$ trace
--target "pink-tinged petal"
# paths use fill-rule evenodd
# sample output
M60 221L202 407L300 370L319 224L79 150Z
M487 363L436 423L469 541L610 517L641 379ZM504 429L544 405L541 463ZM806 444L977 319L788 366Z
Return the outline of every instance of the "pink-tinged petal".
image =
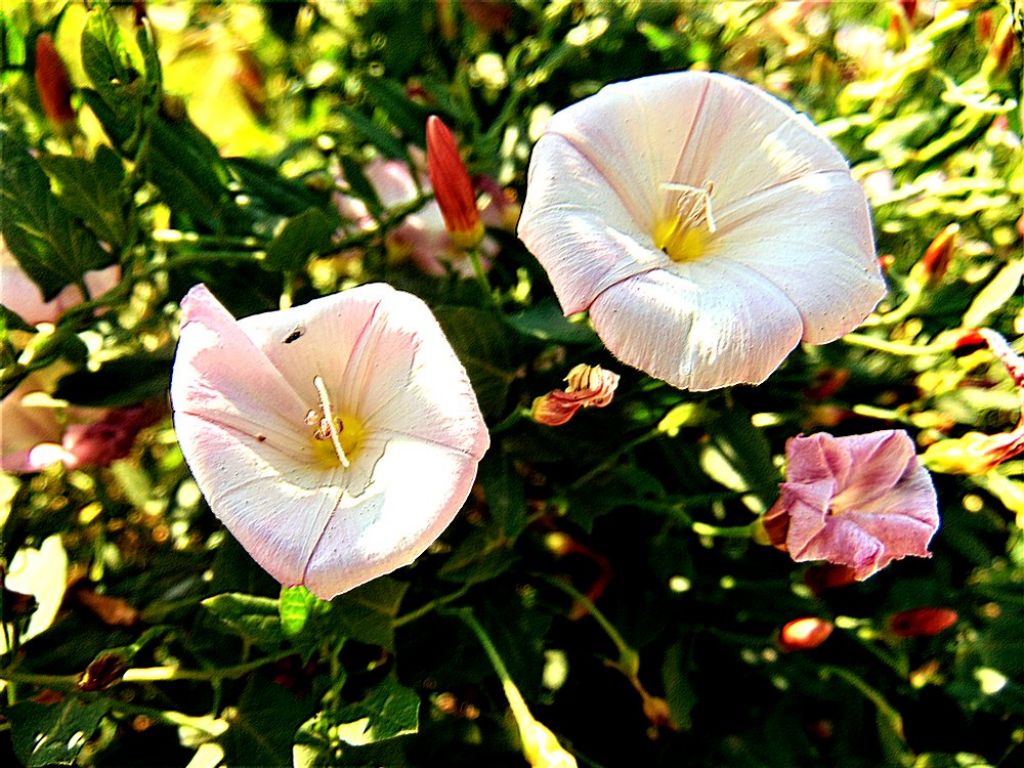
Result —
M337 470L321 469L306 461L298 460L286 442L283 446L273 435L262 441L257 436L211 421L204 417L178 411L175 415L176 434L194 477L211 508L258 564L284 585L302 584L305 569L332 514L340 502L345 487Z
M798 311L784 294L759 276L720 261L710 260L674 265L672 269L650 271L612 286L596 298L591 308L591 320L610 351L621 360L677 387L700 391L737 383L760 383L770 375L800 340L802 325ZM707 285L717 285L716 290L706 290Z
M383 452L373 472L373 481L364 494L345 499L326 527L304 575L304 582L311 591L326 599L412 562L440 535L457 513L468 495L476 475L477 460L462 453L420 440L393 434L381 438Z
M743 264L779 287L800 310L804 325L803 339L811 343L827 343L849 332L863 322L885 294L885 284L874 256L870 219L863 194L847 173L832 172L804 177L757 194L734 205L715 208L719 230L707 258L721 258Z
M841 154L814 126L809 120L775 97L738 79L716 73L701 76L693 72L689 77L700 77L702 84L701 106L691 134L673 170L673 180L700 186L706 180L713 180L716 206L728 206L750 195L802 178L836 170L848 176L848 166Z
M259 564L286 585L305 583L321 597L329 597L410 561L438 535L464 501L489 438L466 374L428 308L418 299L381 284L360 287L284 311L265 313L237 321L200 285L183 300L183 322L171 387L176 429L184 455L211 507ZM341 443L346 439L344 422L355 432L345 467L317 437L329 408L341 421Z
M37 372L28 376L0 402L0 470L17 473L37 471L54 462L52 460L40 465L40 457L32 458L31 449L42 443L60 444L61 427L57 412L54 408L26 405L23 401L27 395L48 389L44 373Z
M480 458L490 441L466 373L428 307L415 296L397 291L385 284L369 284L346 292L342 303L333 295L284 312L275 312L244 318L238 324L296 390L315 396L312 378L319 373L330 386L335 410L358 417L367 431L387 430L438 443Z
M764 380L793 347L790 322L779 320L777 308L785 302L799 318L799 338L814 343L829 342L860 324L880 300L885 288L876 262L867 203L841 154L808 120L781 101L741 81L723 75L691 72L660 75L612 85L555 115L534 149L518 235L546 269L565 314L589 309L602 339L619 358L675 385L705 388ZM704 356L682 361L677 372L669 359L692 350L678 340L691 338L694 313L716 303L733 303L710 294L729 291L745 293L751 306L766 304L781 338L771 340L772 352L761 360L721 359L714 353L717 368L704 375L691 374L690 362L704 363ZM603 333L599 305L624 291L642 294L659 268L694 281L674 299L669 291L655 301L614 300L615 318L603 323L615 337ZM745 354L748 339L707 339L704 344L722 354ZM718 278L735 266L726 282L700 280L692 266L718 265L703 275ZM716 319L706 325L721 335L733 330L732 324ZM645 347L662 346L633 353L623 348L624 335Z
M791 439L787 444L788 480L782 484L780 497L763 521L777 546L784 537L783 547L797 561L821 559L853 568L857 579L863 580L892 561L907 556L931 557L927 547L939 525L936 494L928 473L917 460L913 442L905 432L892 430L839 438L824 433Z
M519 236L547 271L566 315L586 310L602 291L621 280L667 263L667 256L655 247L651 234L654 224L653 209L639 223L636 217L640 214L627 208L620 194L623 190L611 184L606 176L560 134L542 136L534 150L529 179L529 190L518 229Z

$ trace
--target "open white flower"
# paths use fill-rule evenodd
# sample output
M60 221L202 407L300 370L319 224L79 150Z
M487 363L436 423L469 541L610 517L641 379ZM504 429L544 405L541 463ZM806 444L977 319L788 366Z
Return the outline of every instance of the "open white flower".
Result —
M826 343L850 331L866 318L884 294L884 283L876 261L867 201L840 153L806 119L779 100L746 83L721 74L690 72L659 75L607 86L597 94L554 115L533 151L519 236L545 267L566 315L587 310L598 333L612 353L625 362L682 389L706 390L738 383L761 383L799 342Z
M489 437L466 373L427 306L414 296L377 284L359 287L294 308L235 320L202 284L192 289L182 302L182 327L170 386L175 425L184 456L211 508L260 565L286 586L303 584L320 597L329 598L412 561L444 530L468 496Z

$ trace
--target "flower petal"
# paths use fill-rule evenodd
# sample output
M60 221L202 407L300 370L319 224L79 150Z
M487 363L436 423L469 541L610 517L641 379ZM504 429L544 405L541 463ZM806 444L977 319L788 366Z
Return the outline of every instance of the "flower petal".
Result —
M701 391L738 383L760 383L768 377L800 340L802 324L798 311L784 294L760 276L717 259L675 265L671 270L654 270L616 284L597 297L591 308L591 317L597 332L617 358L677 387Z
M783 291L800 310L803 321L803 340L813 343L827 343L853 330L867 317L885 294L885 284L875 258L869 215L862 191L847 173L830 172L805 176L773 187L734 204L715 208L719 230L705 258L730 260L756 271Z
M529 177L529 190L518 229L519 236L548 272L563 310L567 315L586 310L602 291L620 280L667 263L667 257L655 247L651 234L654 230L654 212L637 208L631 211L623 200L627 186L617 186L586 156L559 134L546 134L535 147Z
M373 472L373 481L364 494L357 497L346 497L327 525L304 574L304 582L311 591L326 599L411 562L425 550L450 523L468 495L476 475L477 459L430 442L393 434L375 438L384 450Z

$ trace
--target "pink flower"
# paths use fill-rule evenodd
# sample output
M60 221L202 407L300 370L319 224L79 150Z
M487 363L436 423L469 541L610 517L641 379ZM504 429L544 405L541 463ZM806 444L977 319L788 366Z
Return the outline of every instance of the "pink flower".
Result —
M39 288L24 271L0 237L0 303L16 313L29 324L55 323L64 311L84 301L81 291L76 285L68 285L53 299L47 302ZM120 279L120 266L114 265L105 269L87 272L83 277L92 299L100 296L116 286Z
M586 310L607 348L621 360L680 388L701 390L765 380L799 342L827 343L849 332L867 317L885 292L876 259L866 198L839 152L805 119L784 103L744 82L719 74L689 72L660 75L612 85L553 116L534 149L518 235L546 269L566 316Z
M411 562L439 536L466 499L490 440L466 373L426 305L416 297L376 283L359 287L286 310L235 320L202 285L194 287L182 302L181 334L172 374L171 395L175 426L183 454L211 508L260 565L286 586L302 584L326 599Z
M822 560L852 568L858 581L866 579L893 560L909 556L931 557L927 547L939 524L937 498L929 474L918 461L912 440L905 432L891 430L838 438L826 433L795 437L787 442L788 477L781 487L781 497L763 518L772 542L787 550L794 561Z
M0 403L0 470L16 473L37 472L59 461L69 469L93 466L105 466L129 454L139 431L158 420L165 408L160 404L150 403L107 410L83 407L57 408L53 402L41 402L63 369L59 365L30 375Z
M565 378L568 386L564 390L556 390L535 399L531 411L531 417L539 423L551 426L559 426L568 422L580 408L597 407L604 407L611 403L619 381L619 375L596 366L581 364L574 367Z
M452 270L464 277L472 277L472 266L464 251L453 243L437 200L431 200L418 210L406 216L400 224L389 232L386 243L389 253L396 259L410 259L417 268L427 274L441 276ZM377 158L367 164L363 171L385 209L400 207L414 201L418 195L416 180L405 163ZM336 197L336 204L343 217L355 223L357 230L366 231L374 229L377 225L362 200L340 192ZM491 226L507 226L510 216L506 215L513 206L500 194L494 195L488 187L478 203L482 205L480 215L484 224ZM483 255L492 257L497 253L497 245L492 239L485 237L481 244ZM432 189L429 179L421 173L416 173L423 193L430 193ZM485 257L482 261L486 270L490 265L490 260Z

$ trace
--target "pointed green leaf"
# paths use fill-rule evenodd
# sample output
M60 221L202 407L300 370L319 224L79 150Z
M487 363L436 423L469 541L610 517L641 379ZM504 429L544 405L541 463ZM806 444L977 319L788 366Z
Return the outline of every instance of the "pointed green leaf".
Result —
M46 705L30 701L23 701L13 706L8 713L12 731L12 738L15 754L27 768L40 768L51 765L72 765L110 707L110 702L100 698L89 700L75 697L56 704Z
M336 224L317 208L310 208L304 212L287 220L268 247L263 265L268 269L279 271L294 271L302 268L313 255L327 252L332 248L331 238Z
M40 288L46 300L53 299L67 284L80 280L85 272L108 265L113 261L112 255L105 252L91 233L68 215L50 189L48 180L37 162L24 148L3 136L3 166L0 172L0 229L8 247L24 270Z
M80 157L49 155L41 157L39 161L43 168L59 185L57 193L63 206L84 221L100 239L109 243L117 249L124 243L127 237L127 228L124 218L124 210L128 202L123 186L124 170L121 161L108 146L100 145L92 162Z
M285 640L278 605L279 600L236 593L227 593L208 598L202 601L202 605L212 614L237 634L265 651L277 650Z

